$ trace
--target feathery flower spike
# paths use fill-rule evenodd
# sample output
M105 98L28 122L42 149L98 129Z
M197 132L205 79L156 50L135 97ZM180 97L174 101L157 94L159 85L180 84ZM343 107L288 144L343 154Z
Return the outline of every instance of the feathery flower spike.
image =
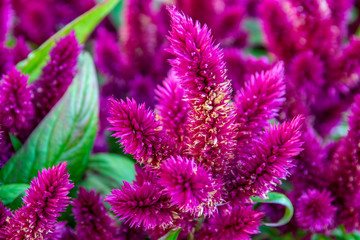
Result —
M27 196L23 197L24 206L16 210L8 225L5 230L8 240L23 239L48 239L54 232L57 219L62 211L68 206L70 197L68 197L69 191L73 188L74 184L70 182L66 167L68 163L64 162L58 165L48 169L44 169L38 173L38 177L33 179L31 182L30 187L26 192Z
M122 100L118 101L114 99L110 99L110 104L111 106L110 111L111 117L107 118L112 126L109 130L115 132L112 136L120 139L119 141L124 147L125 152L132 154L137 161L141 164L149 164L154 167L158 167L163 159L165 159L172 154L174 146L170 139L166 137L161 129L159 121L156 121L155 114L151 111L146 109L144 104L138 106L134 99L127 99L126 102Z
M171 205L167 196L163 194L162 188L154 183L144 182L141 186L136 184L132 185L124 181L124 184L121 189L112 189L111 195L107 196L106 201L111 205L116 217L120 216L120 220L123 220L132 227L141 227L146 229L152 229L158 226L161 227L166 227L173 224L174 219L177 218L177 214Z
M177 75L184 90L190 107L190 111L188 117L188 152L192 156L206 167L211 169L215 172L220 172L223 168L225 159L233 159L233 149L235 144L234 137L234 123L235 113L229 102L231 98L231 91L230 81L226 76L226 71L222 52L218 46L214 46L210 32L205 24L202 28L199 22L194 23L190 18L179 12L174 8L168 8L171 18L171 30L169 40L171 45L169 52L175 56L170 62Z
M29 127L29 123L32 119L34 114L34 108L32 102L33 95L27 83L28 79L28 76L24 75L14 67L0 82L0 124L4 130L13 134L18 135L21 131L26 129Z
M250 150L245 146L248 144L261 133L263 128L267 125L267 121L276 117L280 107L285 99L284 65L281 61L270 70L252 75L249 81L245 82L244 88L242 88L236 96L234 101L234 105L237 114L236 121L238 125L236 129L237 133L237 146L238 151Z
M189 212L197 217L199 217L204 214L206 216L211 215L215 210L218 203L219 205L221 198L221 191L222 185L218 184L212 178L211 173L193 160L188 158L179 156L175 157L171 156L169 159L162 163L159 174L160 176L159 182L165 189L165 191L171 198L172 203L178 205L181 210L185 212Z
M71 32L69 35L59 40L54 48L50 51L50 60L44 68L40 78L33 85L34 98L33 101L36 112L37 123L44 117L64 94L71 83L76 73L76 66L78 57L81 49L76 39L75 33Z
M181 147L181 144L184 140L184 136L186 136L186 126L188 111L189 110L188 103L184 99L184 91L180 84L179 80L171 69L167 78L163 82L163 87L159 86L155 91L158 103L156 107L161 124L169 137L174 138L179 147Z
M300 117L296 117L290 122L285 122L281 125L277 124L271 125L269 129L258 139L255 141L252 153L245 158L241 159L239 163L229 170L229 181L226 182L227 188L232 199L237 200L237 199L241 200L246 199L250 196L257 196L265 198L268 191L274 190L276 185L281 183L280 179L285 179L289 174L288 169L293 166L292 159L300 153L302 144L301 139L301 127L304 119Z
M74 216L77 223L76 228L76 234L77 238L82 239L94 239L98 240L105 239L113 240L116 233L115 221L110 217L99 193L97 195L94 190L88 192L85 188L80 187L78 194L78 198L73 201L72 205L74 206L73 211Z

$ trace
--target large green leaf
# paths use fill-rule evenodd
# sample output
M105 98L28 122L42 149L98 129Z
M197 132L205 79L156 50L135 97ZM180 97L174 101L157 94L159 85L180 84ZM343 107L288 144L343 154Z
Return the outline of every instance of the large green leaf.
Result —
M29 186L30 185L21 183L22 184L14 184L0 185L0 199L3 203L3 204L7 205L11 203L17 198L24 193L25 190L29 188Z
M38 48L29 54L28 58L18 64L17 68L22 71L22 73L29 75L29 83L33 82L40 74L43 67L46 63L49 58L48 55L49 52L54 45L56 40L69 34L74 29L77 38L80 43L84 43L96 27L105 16L109 14L112 10L121 0L106 0L80 16L68 24L50 38Z
M78 73L72 83L63 97L33 132L23 146L5 165L0 171L0 182L7 183L29 183L32 178L43 168L47 168L63 161L67 161L71 179L76 182L81 178L87 166L88 159L93 145L97 129L98 117L98 103L99 101L97 79L94 65L90 55L86 53L79 56Z
M132 182L135 178L135 174L134 161L130 159L125 156L114 154L97 154L90 157L88 168L86 172L86 177L81 183L81 185L88 189L95 189L99 192L105 194L109 194L111 190L115 188L119 188L123 183L123 181Z
M283 194L275 192L269 192L268 194L268 198L264 199L258 198L260 197L252 197L253 202L258 203L270 203L283 205L286 208L284 216L278 222L272 223L263 223L264 225L272 227L276 227L284 225L288 223L291 219L294 213L294 209L292 204L290 200Z

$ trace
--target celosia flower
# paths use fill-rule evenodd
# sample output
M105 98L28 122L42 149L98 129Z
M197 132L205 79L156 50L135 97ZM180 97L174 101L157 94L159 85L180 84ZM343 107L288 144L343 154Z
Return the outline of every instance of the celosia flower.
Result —
M28 86L27 82L28 80L28 76L24 75L14 67L0 82L0 125L2 125L4 130L13 134L18 135L21 131L26 129L29 127L29 123L32 119L34 114L34 109L33 105L31 101L33 97L31 90Z
M296 220L300 227L305 229L309 229L315 232L320 232L325 230L333 224L335 215L337 209L332 204L334 199L331 195L331 193L325 190L320 191L318 190L309 190L304 192L302 196L297 200L296 216Z
M34 98L33 101L36 112L37 121L39 122L52 108L63 95L72 81L76 73L76 67L78 56L80 53L80 47L76 39L74 31L69 34L69 35L59 40L54 48L50 51L50 60L44 68L40 77L33 85Z
M236 138L238 152L248 152L250 146L246 146L246 144L250 144L262 131L263 128L267 125L267 121L276 117L279 109L284 101L285 90L284 71L283 63L279 63L270 70L252 75L249 81L245 82L244 88L242 88L236 96L234 101L234 105L237 114L236 118L236 122L238 125L236 129L237 134Z
M1 127L1 124L0 127L0 170L4 165L10 158L14 152L14 151L9 135L4 132Z
M8 225L8 222L12 214L10 210L0 201L0 239L5 239L6 236L5 233L6 226Z
M11 51L7 48L0 45L0 76L1 76L7 72L11 69L13 60L12 58Z
M5 230L7 237L6 239L46 239L53 234L57 220L60 215L60 212L64 211L68 204L70 197L68 197L69 191L73 188L74 184L70 182L66 167L68 165L64 162L58 165L48 169L44 169L38 173L38 177L33 179L31 182L30 187L26 192L27 196L23 197L24 206L18 209L10 220L8 225Z
M10 26L11 15L10 4L10 0L0 0L0 24L1 22L0 29L0 46L5 45L6 35Z
M255 140L251 156L250 154L239 161L238 164L229 169L229 181L226 183L230 198L235 201L238 199L246 199L250 196L257 196L265 198L268 191L274 190L276 185L281 183L280 179L285 179L289 174L288 169L294 166L292 162L294 157L300 153L302 144L300 131L303 119L298 117L289 122L286 122L280 125L276 124L272 125L259 139Z
M95 43L95 48L94 57L97 68L103 73L112 78L118 78L124 74L126 74L124 67L126 65L125 58L120 50L118 43L116 41L115 36L108 32L104 29L100 29L98 32L97 39Z
M330 183L330 189L336 196L341 204L338 206L340 215L337 220L343 224L348 231L352 231L360 226L360 207L357 200L360 189L360 170L359 165L360 145L358 144L360 140L360 96L357 95L350 111L349 118L349 130L347 136L341 139L335 147L330 167L331 170L329 179Z
M13 56L13 60L14 64L16 64L21 61L27 58L28 55L31 51L30 47L26 44L25 40L21 37L20 36L17 40L16 44L12 50L11 52Z
M146 239L146 234L144 230L140 228L131 228L128 224L124 223L122 223L116 235L116 240L142 240Z
M263 212L254 211L250 205L244 206L228 206L220 208L218 213L208 219L204 221L202 229L196 234L196 239L210 240L221 239L244 240L249 240L251 235L259 233L259 227L261 224L261 220L263 216Z
M198 217L204 214L206 216L211 215L215 210L218 203L219 205L221 198L221 188L223 187L212 178L211 173L192 159L178 156L176 157L171 157L162 163L159 173L160 177L159 182L165 189L165 191L171 198L172 203L179 206L180 209L185 212L189 212Z
M124 146L124 151L127 153L133 154L135 159L142 164L149 164L154 167L158 167L161 161L169 156L173 151L170 139L165 137L163 131L161 131L159 123L155 118L155 114L151 111L146 109L144 104L138 106L135 100L126 99L126 102L122 100L118 101L112 99L110 100L111 106L110 112L112 116L108 120L113 127L108 130L116 132L112 136L120 138L119 142Z
M132 227L141 227L147 229L151 229L157 226L161 227L165 227L173 224L174 219L177 218L177 214L171 205L167 196L163 194L161 187L155 184L156 183L145 182L140 186L136 184L131 185L125 181L121 189L112 189L111 195L107 196L106 200L111 206L117 217L121 216L119 220L123 220Z
M198 161L203 163L206 167L218 172L222 170L225 159L229 159L233 158L232 150L235 144L234 137L234 121L235 113L229 102L231 98L231 91L230 81L226 76L226 71L222 52L218 46L214 46L210 33L206 25L201 28L199 22L194 24L192 20L175 9L169 9L170 15L172 20L169 40L171 44L169 52L176 56L176 59L171 60L171 64L179 78L191 110L188 116L188 147L187 151Z
M156 107L161 124L169 137L173 138L177 144L177 147L180 148L184 140L184 136L186 136L186 128L187 116L189 109L187 102L184 99L185 94L183 89L180 85L179 79L178 79L173 71L169 71L169 75L163 82L163 87L159 86L155 92L157 97L158 104Z
M115 222L110 216L107 212L107 210L102 202L102 197L101 199L100 194L96 194L94 190L88 192L85 188L80 187L78 194L78 198L73 201L73 212L77 223L76 228L76 234L77 238L82 239L109 239L109 240L113 239L116 232Z

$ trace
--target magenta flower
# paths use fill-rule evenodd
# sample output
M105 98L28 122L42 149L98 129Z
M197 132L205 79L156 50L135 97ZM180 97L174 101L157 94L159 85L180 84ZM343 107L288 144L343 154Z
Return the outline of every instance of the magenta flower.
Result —
M5 239L6 235L6 234L5 230L8 224L9 220L12 215L11 211L0 201L0 239Z
M167 196L163 194L160 186L149 182L144 182L141 186L136 184L132 185L124 181L124 184L121 189L112 189L111 195L107 196L106 201L112 206L112 210L115 212L116 216L123 220L132 227L141 227L146 229L151 229L157 226L161 227L165 227L173 224L174 219L178 216L171 205Z
M34 108L32 102L33 95L27 83L28 79L27 75L22 75L15 67L7 74L9 75L4 76L0 84L0 125L2 125L4 130L13 134L18 135L22 130L26 130L29 126L29 122L32 120L34 113Z
M176 205L178 205L181 210L185 212L189 212L198 217L204 214L205 216L210 215L215 211L217 204L219 204L221 200L221 188L223 187L212 178L211 173L192 159L178 156L176 157L171 157L162 163L159 174L160 176L159 183L165 188L165 192L171 197L171 202Z
M304 192L302 196L297 200L296 216L296 220L300 227L305 229L309 229L314 232L320 232L325 230L332 226L337 208L332 205L334 199L331 195L331 193L325 190L321 191L317 190L309 190Z
M88 192L85 188L80 187L78 194L78 198L73 201L73 212L75 219L77 223L76 228L76 234L77 238L82 239L94 239L98 240L103 239L113 239L116 232L116 227L115 222L110 216L107 212L107 210L102 202L102 197L101 199L100 194L96 194L94 190Z
M31 182L30 187L26 192L27 196L23 198L24 206L18 209L10 220L8 225L5 230L7 237L6 239L46 239L53 234L57 220L60 215L60 212L64 211L68 204L70 197L68 197L69 191L73 188L74 184L70 182L66 167L66 161L58 165L48 169L44 169L38 173L38 177L33 179Z
M255 140L252 154L248 154L247 158L240 159L237 165L236 165L229 170L229 179L226 183L230 198L233 200L241 200L246 199L250 196L258 196L266 199L266 193L275 189L276 185L281 183L280 179L285 179L289 174L288 169L294 166L292 162L294 157L300 153L302 144L300 137L301 137L301 127L303 120L301 117L297 117L290 122L286 122L280 125L278 124L271 125L269 129L259 139Z
M243 152L248 153L250 147L245 147L246 144L250 144L256 137L262 133L262 129L267 125L267 121L276 117L280 108L284 101L285 90L284 73L284 68L283 63L279 63L269 70L259 74L257 73L250 78L236 96L234 101L234 105L237 114L236 118L236 122L238 125L236 129L237 134L236 139L238 148L238 152Z
M10 136L3 131L2 132L1 124L0 127L0 169L2 168L4 164L8 161L14 152L14 150L12 144L10 140Z
M206 240L221 239L244 240L251 240L250 235L256 234L260 232L259 227L261 224L261 220L264 213L253 210L252 209L251 205L245 205L243 206L230 206L222 207L215 215L204 221L202 229L196 234L196 239L202 239Z
M178 148L182 147L182 143L184 140L184 136L187 135L186 129L187 117L189 109L188 104L184 99L185 95L184 90L180 85L179 79L178 79L173 71L169 71L169 75L163 82L163 87L158 85L158 89L155 91L157 98L158 104L156 107L161 124L169 137L174 138Z
M166 138L160 127L159 122L155 120L155 116L153 112L145 109L145 105L143 104L138 106L135 100L126 99L126 102L122 100L118 101L111 99L110 102L111 106L110 113L112 116L108 119L113 128L108 129L115 132L112 136L120 138L119 142L124 146L124 151L127 153L133 154L135 159L142 164L149 164L154 167L158 167L162 160L167 158L173 151L170 139Z
M75 33L71 32L69 35L59 40L54 48L50 51L50 60L44 68L40 77L33 85L34 98L33 101L36 112L37 122L40 122L41 120L52 108L63 95L72 81L76 73L76 66L78 57L81 49L76 39Z
M205 167L209 168L216 172L221 171L225 160L233 157L232 150L235 144L233 131L235 127L234 122L235 113L229 102L231 98L231 91L230 81L226 76L226 70L222 52L218 46L214 46L210 33L206 25L201 27L199 22L194 24L192 20L173 8L169 10L172 21L169 40L171 44L169 51L177 58L170 61L183 87L190 107L190 111L188 117L188 147L187 151L194 157L196 161L203 163Z
M0 46L4 45L6 40L6 35L10 26L11 21L11 11L10 0L0 0L0 20L1 24L0 29Z

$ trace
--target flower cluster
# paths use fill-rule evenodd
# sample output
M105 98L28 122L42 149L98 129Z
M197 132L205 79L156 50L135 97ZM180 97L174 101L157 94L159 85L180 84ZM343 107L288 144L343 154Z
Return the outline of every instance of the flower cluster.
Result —
M50 59L43 71L38 80L31 84L28 84L28 76L23 74L14 67L1 77L0 84L0 125L3 132L3 137L0 144L5 146L0 151L3 153L0 158L0 168L4 165L13 152L9 137L9 134L12 134L24 142L32 131L46 115L63 95L72 81L76 73L77 60L81 49L77 41L74 32L59 40L54 48L50 51Z
M285 81L283 64L279 63L267 71L252 76L238 93L234 103L230 103L232 91L231 83L227 76L221 48L214 44L208 27L192 20L175 8L168 8L171 19L171 31L168 39L170 43L168 50L175 58L170 61L172 68L168 77L156 92L158 101L156 110L158 117L150 109L146 109L144 104L138 105L134 99L120 100L111 99L110 118L111 128L126 152L132 154L138 163L145 165L143 169L137 168L137 179L132 184L125 182L121 189L114 189L111 195L106 198L116 215L132 227L140 227L148 230L150 236L156 236L158 232L181 226L186 234L195 230L194 218L205 217L202 229L197 233L205 239L212 239L220 233L223 238L236 239L247 239L251 235L257 233L263 213L251 209L253 204L250 197L259 196L264 197L279 183L289 175L288 171L293 165L292 161L301 151L301 129L303 118L297 117L287 123L270 125L265 122L277 116L284 98Z

